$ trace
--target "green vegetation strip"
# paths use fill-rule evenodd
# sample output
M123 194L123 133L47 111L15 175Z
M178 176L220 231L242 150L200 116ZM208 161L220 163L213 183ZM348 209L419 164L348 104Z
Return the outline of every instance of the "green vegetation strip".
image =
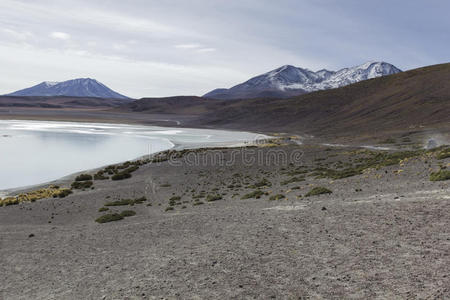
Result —
M136 213L133 211L129 210L125 210L120 213L116 213L108 214L102 216L96 219L95 221L99 223L104 223L122 220L123 219L126 217L134 216Z
M316 187L312 189L304 196L306 197L318 195L325 194L331 194L332 192L332 191L324 187Z
M434 172L430 174L430 181L442 181L449 180L450 178L450 170L441 169L440 171Z
M142 198L132 199L123 199L115 201L108 202L103 206L123 206L130 205L141 204L145 201L147 201L146 197L140 197Z

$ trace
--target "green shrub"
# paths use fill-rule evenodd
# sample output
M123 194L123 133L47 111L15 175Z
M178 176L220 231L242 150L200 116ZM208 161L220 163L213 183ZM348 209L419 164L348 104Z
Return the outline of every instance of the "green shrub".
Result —
M107 206L123 206L128 205L141 204L148 199L145 198L147 197L140 197L142 198L132 199L122 199L115 201L108 202L104 205Z
M122 220L124 217L117 213L112 213L114 214L107 214L100 217L95 220L96 222L100 223L104 223L116 221Z
M211 202L215 201L223 199L222 198L222 196L218 195L209 195L206 197L206 201Z
M100 171L95 174L94 175L94 180L104 180L109 179L109 177L104 175L104 172L102 171Z
M448 148L444 150L437 154L437 159L442 159L449 158L450 156L450 148Z
M260 190L255 190L257 191L254 191L250 193L246 194L242 197L240 198L243 199L247 199L254 198L259 199L263 194L264 196L264 192Z
M181 200L181 196L174 196L170 198L169 201L177 201Z
M75 181L85 181L92 180L92 176L88 174L82 174L78 175L75 179Z
M434 172L430 174L430 181L442 181L449 180L450 178L450 170L441 169L440 171Z
M305 178L303 177L293 177L289 179L281 182L281 185L285 185L296 182L305 181Z
M63 198L73 193L70 189L60 189L58 193L53 196L57 195L59 198Z
M90 181L76 181L71 184L71 187L75 189L83 189L90 188L93 184L93 182L89 180Z
M285 196L281 194L276 194L278 195L274 195L269 198L269 200L273 201L275 200L279 200L285 198Z
M165 209L166 213L168 211L173 211L174 209L174 207L170 206Z
M326 188L322 187L316 187L312 189L304 196L307 197L317 195L324 194L328 194L332 193L332 191Z
M123 217L128 217L136 215L136 212L131 210L127 210L123 211L119 214Z
M126 173L120 172L121 173L114 174L111 178L111 180L117 181L118 180L123 180L129 178L133 177L132 176L130 173Z
M100 207L98 211L101 212L107 211L110 209L106 207L101 207L101 209Z

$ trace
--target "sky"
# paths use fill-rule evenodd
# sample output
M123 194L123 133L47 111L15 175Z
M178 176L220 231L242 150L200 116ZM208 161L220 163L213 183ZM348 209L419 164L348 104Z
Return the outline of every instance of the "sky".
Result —
M0 0L0 95L47 81L61 81L77 78L94 78L116 91L133 98L181 95L202 95L215 88L232 86L286 64L316 70L326 68L332 70L358 65L368 61L386 61L404 70L450 61L450 1L446 0L270 0L135 0L122 1L90 0L36 0L30 1Z

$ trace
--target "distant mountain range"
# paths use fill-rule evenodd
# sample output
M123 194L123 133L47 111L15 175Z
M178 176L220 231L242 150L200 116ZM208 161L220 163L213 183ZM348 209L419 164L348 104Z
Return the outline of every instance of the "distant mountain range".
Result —
M362 65L349 68L345 68L338 71L330 71L325 69L314 72L307 69L300 68L290 65L286 65L261 75L255 77L241 84L239 84L229 89L216 89L204 95L205 98L220 99L237 99L260 98L285 98L320 90L332 89L341 87L361 81L378 77L399 73L402 71L393 65L385 62L369 62Z
M32 87L20 90L7 95L5 96L56 96L79 97L104 98L119 99L129 99L129 98L112 90L103 84L94 79L86 78L79 78L62 82L52 82L46 81Z
M379 134L383 132L404 131L411 133L427 130L431 134L433 128L438 128L444 135L449 132L450 100L450 63L446 63L402 72L389 76L366 80L339 88L308 93L289 98L248 99L234 100L211 100L195 97L145 98L117 107L117 111L140 113L161 116L173 120L181 120L184 127L203 128L214 128L268 132L286 132L304 135L308 134L333 139L338 136L346 136L350 142L355 136Z

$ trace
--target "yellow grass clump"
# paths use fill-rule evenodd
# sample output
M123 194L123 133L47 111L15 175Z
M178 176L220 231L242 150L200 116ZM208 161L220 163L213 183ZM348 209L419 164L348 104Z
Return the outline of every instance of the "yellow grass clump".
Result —
M55 186L50 186L50 187L24 193L20 194L16 196L7 197L3 199L0 198L0 206L5 206L18 204L22 202L33 202L40 199L49 198L53 197L54 198L58 197L62 198L72 193L70 189L57 187Z

